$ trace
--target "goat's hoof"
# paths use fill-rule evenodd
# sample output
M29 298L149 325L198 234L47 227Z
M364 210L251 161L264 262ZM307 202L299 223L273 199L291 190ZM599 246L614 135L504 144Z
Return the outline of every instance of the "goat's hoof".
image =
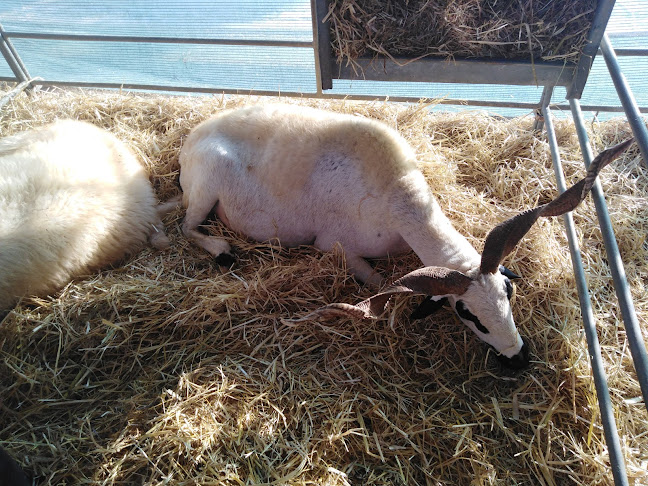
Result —
M231 254L229 253L221 253L221 254L214 258L214 262L218 265L222 267L230 268L236 261L235 257Z

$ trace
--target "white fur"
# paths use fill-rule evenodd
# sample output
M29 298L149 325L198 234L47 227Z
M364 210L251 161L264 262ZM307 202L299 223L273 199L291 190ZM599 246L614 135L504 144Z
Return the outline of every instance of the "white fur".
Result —
M169 245L156 206L156 200L146 172L129 149L110 133L84 122L66 120L0 140L0 309L6 308L23 295L45 295L63 286L73 277L117 261L141 247L148 240L160 249Z
M231 249L224 240L202 234L196 229L214 208L218 217L232 229L260 241L277 239L285 246L311 244L327 252L339 244L344 250L349 269L358 279L378 285L381 280L364 258L382 257L414 250L426 266L443 266L469 274L476 281L461 299L489 330L489 334L483 334L467 323L479 336L510 357L519 352L522 344L512 319L502 275L477 275L481 257L465 238L457 232L442 212L423 175L417 167L415 154L409 145L396 131L377 121L303 107L284 105L268 105L247 107L226 112L197 126L188 137L180 153L180 183L184 193L183 202L187 210L183 228L184 234L215 256Z

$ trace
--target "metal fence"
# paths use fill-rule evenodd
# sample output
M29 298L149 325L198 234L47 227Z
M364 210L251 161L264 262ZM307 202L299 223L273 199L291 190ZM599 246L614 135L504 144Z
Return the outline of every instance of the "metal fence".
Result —
M330 58L328 29L323 20L327 11L326 0L311 0L313 36L311 41L269 40L99 35L6 31L0 26L0 52L14 75L0 79L19 84L0 101L0 108L18 93L33 86L67 86L192 93L210 93L301 96L328 98L376 99L376 96L329 93L333 79L354 79L359 75L344 66L337 66ZM64 81L31 76L14 43L15 38L50 41L244 46L311 49L313 53L316 89L310 92L225 88L217 86L188 86L184 85L82 81ZM464 61L449 64L433 60L399 65L383 63L378 71L367 61L362 61L365 79L414 82L429 81L473 83L500 83L503 78L516 85L544 85L542 95L537 102L501 101L470 99L444 99L440 103L490 107L522 108L537 111L536 129L545 126L551 150L558 186L561 193L566 189L552 117L552 95L556 86L565 86L585 163L588 167L593 158L584 122L583 111L614 111L625 112L645 163L648 163L648 132L641 114L648 112L648 108L638 106L620 68L617 56L633 56L648 57L648 49L614 49L604 31L614 0L600 0L586 48L578 65L568 68L549 64L534 64L533 69L525 63ZM596 331L596 327L572 217L568 213L564 218L578 291L591 363L614 480L617 486L629 485ZM648 405L648 358L600 183L597 182L592 191L617 296L644 402ZM594 58L601 52L620 99L619 106L599 105L581 106L579 100ZM389 96L390 101L417 101L415 96Z

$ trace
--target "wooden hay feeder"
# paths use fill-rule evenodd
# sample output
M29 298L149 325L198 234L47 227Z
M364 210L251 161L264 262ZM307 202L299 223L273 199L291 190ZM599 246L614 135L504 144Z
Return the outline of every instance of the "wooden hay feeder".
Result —
M482 0L384 2L376 0L317 0L317 26L321 85L324 90L332 88L332 79L387 81L495 84L567 87L567 98L580 98L594 57L597 51L614 4L614 0L580 0L572 2L545 1L497 2Z

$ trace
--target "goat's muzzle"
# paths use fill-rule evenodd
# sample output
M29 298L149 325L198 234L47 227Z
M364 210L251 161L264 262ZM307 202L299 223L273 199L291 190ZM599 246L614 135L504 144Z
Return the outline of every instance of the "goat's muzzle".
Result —
M518 370L528 367L530 360L530 356L528 344L525 341L519 353L511 357L506 356L501 354L500 355L496 355L501 364L506 367L511 369Z

